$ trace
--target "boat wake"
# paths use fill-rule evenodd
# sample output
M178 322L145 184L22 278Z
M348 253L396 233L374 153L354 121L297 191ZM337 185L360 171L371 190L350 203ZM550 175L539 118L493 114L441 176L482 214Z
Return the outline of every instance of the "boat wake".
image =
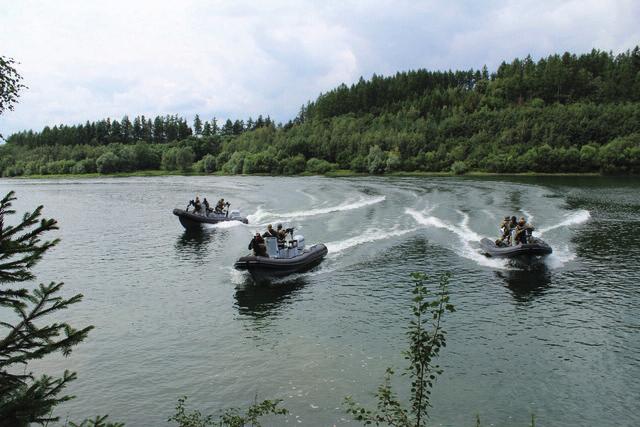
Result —
M472 247L472 242L478 242L482 237L469 228L469 215L460 211L457 212L463 217L459 224L451 224L437 217L429 215L430 211L429 209L420 212L410 208L406 208L404 212L412 217L419 224L425 227L433 227L446 230L456 235L460 243L459 245L454 245L450 248L459 255L463 257L471 260L482 266L500 269L508 269L508 264L505 260L493 258L488 258Z
M239 221L224 221L219 223L211 224L202 224L208 229L227 229L241 226L245 226L245 224Z
M385 231L375 228L368 229L362 234L343 240L331 242L326 244L330 256L334 256L346 250L359 245L400 236L411 233L419 229L418 228L402 229L395 228L390 231Z
M339 212L357 209L382 202L387 198L384 196L379 196L375 197L364 197L354 202L345 202L339 205L316 208L307 210L279 213L266 211L259 208L255 213L248 216L250 224L259 225L264 225L266 220L273 222L277 220L284 221L322 215L330 213Z
M573 225L578 225L587 222L591 217L590 211L584 210L580 210L566 216L564 220L551 226L542 228L539 231L539 235L542 236L543 234L556 229Z
M561 247L555 247L553 253L546 257L545 261L548 267L552 269L557 269L563 267L567 263L575 259L577 255L569 249L569 246L565 245Z

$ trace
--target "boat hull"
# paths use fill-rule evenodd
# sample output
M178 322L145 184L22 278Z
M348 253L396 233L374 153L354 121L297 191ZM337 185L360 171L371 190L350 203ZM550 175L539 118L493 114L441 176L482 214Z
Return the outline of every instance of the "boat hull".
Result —
M239 217L227 217L226 215L216 214L209 214L209 216L204 216L176 208L172 211L174 215L178 216L180 222L183 227L188 230L199 229L205 224L213 224L230 221L239 221L243 223L248 224L247 218Z
M539 257L548 255L552 253L552 248L545 242L537 238L534 243L521 245L499 247L494 242L487 238L483 238L479 243L487 255L491 257L502 257L506 258L527 257Z
M234 265L235 269L248 271L256 281L261 281L273 278L283 277L291 274L305 272L315 267L320 264L328 252L327 247L323 244L319 244L311 247L302 254L293 258L272 258L252 255L243 257L237 260Z

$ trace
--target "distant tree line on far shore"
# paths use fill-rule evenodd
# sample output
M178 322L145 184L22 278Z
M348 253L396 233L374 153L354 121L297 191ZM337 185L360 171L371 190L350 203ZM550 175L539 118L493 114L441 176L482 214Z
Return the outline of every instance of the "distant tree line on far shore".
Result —
M5 176L75 173L109 173L156 169L233 174L320 174L339 169L375 174L403 171L450 172L461 174L471 171L508 173L529 172L596 172L616 174L640 174L640 47L617 55L596 50L578 56L573 54L553 55L535 62L529 57L502 63L497 70L439 71L416 70L383 77L374 75L370 80L361 79L351 86L342 85L302 107L296 118L284 124L276 124L269 118L227 121L220 126L216 119L202 121L198 115L190 126L184 118L173 116L113 120L107 119L82 125L45 127L41 132L26 131L13 134L0 149L0 175Z

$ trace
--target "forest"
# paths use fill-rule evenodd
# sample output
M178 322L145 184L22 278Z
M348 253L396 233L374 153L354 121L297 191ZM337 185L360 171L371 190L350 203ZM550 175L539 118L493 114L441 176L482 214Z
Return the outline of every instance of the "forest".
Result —
M577 173L640 174L640 47L618 54L596 50L580 55L568 53L552 55L535 61L530 57L504 62L495 70L438 71L420 70L399 72L392 76L373 76L348 86L343 84L301 107L297 116L286 123L275 123L269 116L219 123L215 118L203 121L197 114L191 125L178 115L108 119L83 124L47 126L40 131L22 131L9 136L6 143L0 146L0 174L4 176L132 172L147 170L179 171L183 173L262 174L322 174L337 170L374 174L416 172Z

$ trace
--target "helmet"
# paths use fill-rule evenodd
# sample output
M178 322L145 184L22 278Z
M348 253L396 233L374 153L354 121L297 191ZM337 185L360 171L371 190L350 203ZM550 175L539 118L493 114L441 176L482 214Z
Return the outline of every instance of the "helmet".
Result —
M270 229L272 229L272 227L273 229L272 224L269 224L267 228Z
M517 221L516 216L512 216L511 219L512 222L516 222Z
M277 229L281 229L282 228L282 224L278 223L280 224L277 224Z

